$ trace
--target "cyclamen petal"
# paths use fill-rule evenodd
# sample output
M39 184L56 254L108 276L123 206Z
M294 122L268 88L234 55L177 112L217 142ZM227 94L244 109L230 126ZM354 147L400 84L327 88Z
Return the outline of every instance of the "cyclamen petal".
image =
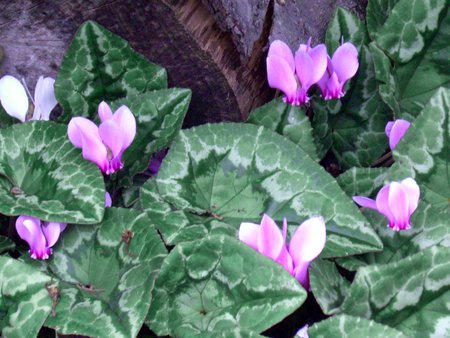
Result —
M101 122L103 122L111 118L113 114L111 109L108 104L104 101L102 101L99 105L98 110L98 114L100 118Z
M51 112L57 104L57 102L54 91L54 85L55 81L53 78L40 76L36 85L34 96L35 107L32 119L35 120L49 120L50 114Z
M296 100L297 86L297 81L294 73L291 69L288 63L283 59L277 56L272 56L267 58L266 62L267 64L267 70L269 86L280 90L285 94L285 102L288 103L295 104Z
M270 45L268 53L268 57L277 56L281 58L287 62L293 72L295 72L295 63L293 54L291 50L287 44L280 40L274 40Z
M385 130L387 137L388 135L389 141L389 146L391 150L394 150L397 145L406 133L410 126L410 122L409 122L405 120L399 119L397 120L392 122L392 121L387 123Z
M410 219L411 216L417 208L420 196L420 189L416 182L411 178L407 178L399 182L391 182L381 188L376 197L375 206L370 198L359 196L354 196L353 200L360 205L364 207L368 207L374 209L385 216L389 222L388 226L396 231L407 230L411 228Z
M18 119L22 122L25 122L28 110L29 104L28 98L25 89L19 80L9 75L4 75L0 80L0 102L7 114L13 117Z
M324 219L321 217L313 217L302 223L295 231L290 241L289 247L289 251L293 259L295 265L297 266L304 262L310 262L318 256L324 248L326 239L326 229Z
M266 215L264 215L259 228L258 239L258 251L263 254L275 260L279 257L283 247L285 244L281 231L273 220L273 219Z

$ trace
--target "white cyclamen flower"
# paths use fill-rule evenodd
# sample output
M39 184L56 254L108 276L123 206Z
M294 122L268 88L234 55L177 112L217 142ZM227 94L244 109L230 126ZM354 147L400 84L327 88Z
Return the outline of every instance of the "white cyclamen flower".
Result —
M22 122L26 121L29 107L29 103L25 88L24 87L19 80L9 75L5 75L0 80L0 103L9 115L18 119ZM34 101L31 97L35 108L31 120L49 120L50 113L56 105L57 103L54 92L54 84L55 80L49 77L40 76L36 85L34 96Z

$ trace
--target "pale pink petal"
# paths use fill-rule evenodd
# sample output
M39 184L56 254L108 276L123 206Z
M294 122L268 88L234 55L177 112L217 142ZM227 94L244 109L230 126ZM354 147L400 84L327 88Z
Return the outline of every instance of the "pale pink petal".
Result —
M53 78L40 76L36 85L35 89L34 98L35 108L32 120L49 120L50 114L51 112L57 104L57 102L54 91L54 84L55 80Z
M274 221L268 215L264 214L261 223L258 236L257 246L259 252L268 257L274 260L276 260L279 256L285 243L282 234L280 230Z
M348 42L337 48L332 58L332 62L334 70L338 77L340 83L344 83L355 75L357 71L359 66L358 57L358 52L355 46Z
M298 77L302 87L306 90L313 84L312 80L314 75L314 65L312 59L307 52L297 51L295 55L296 73Z
M119 124L120 130L120 136L122 140L122 150L124 150L130 146L134 139L136 134L136 120L133 114L127 106L123 105L116 110L111 119Z
M313 74L310 80L311 84L317 83L323 76L327 69L327 60L328 56L326 48L326 46L322 44L320 44L310 50L309 53L313 63Z
M409 201L408 196L406 191L400 183L396 182L391 182L390 187L388 201L390 209L396 221L394 228L396 230L403 230L409 228L410 215L409 212Z
M283 222L282 235L284 241L286 242L287 230L288 225L287 222L286 218L283 218Z
M339 81L337 75L333 72L327 83L327 95L323 98L327 100L330 99L337 99L341 97L343 95L342 90L342 85Z
M124 136L121 132L120 127L117 122L112 119L110 119L101 123L99 127L99 135L102 141L111 151L114 157L117 157L120 153L123 147L123 145L126 140L124 140Z
M308 261L304 261L306 262L301 262L297 265L295 267L294 272L294 276L301 285L307 290L311 289L310 288L309 276L308 269L310 262Z
M362 207L377 210L377 208L375 200L362 196L353 196L352 198L354 202L355 202Z
M47 248L46 243L46 239L42 231L41 225L41 221L36 218L22 215L17 218L16 223L16 229L20 237L27 242L30 248L31 257L35 259L44 259L48 258Z
M276 262L283 266L285 270L286 270L291 274L293 274L293 268L294 270L293 262L292 258L288 251L286 247L286 245L283 245L282 249L277 259L276 258Z
M105 146L97 135L93 134L86 133L82 133L82 154L85 159L94 163L98 166L103 173L109 174L109 162L108 157L107 150Z
M394 121L390 121L386 124L385 128L385 132L388 138L389 138L392 128L394 124Z
M417 208L419 202L420 194L420 189L414 179L410 178L403 179L400 183L406 192L408 197L409 203L409 214L412 215Z
M394 227L395 223L395 218L392 212L391 211L389 203L389 198L390 184L384 186L378 193L376 197L376 204L378 211L379 212L384 215L388 219L390 227Z
M112 205L112 199L110 194L108 194L110 193L106 191L105 194L105 207L111 207Z
M405 134L410 126L410 122L409 122L405 120L399 119L394 122L394 123L390 132L389 139L389 145L391 150L393 150Z
M268 53L268 57L277 56L283 59L287 62L291 69L292 73L296 72L295 71L295 66L294 57L292 52L290 48L287 44L280 40L274 40L270 45Z
M59 238L61 232L65 229L67 225L66 223L52 222L43 222L42 225L42 230L45 236L48 248L52 247L57 241Z
M25 122L28 110L29 104L28 98L24 88L20 81L13 77L9 75L4 75L0 80L0 102L7 114L13 117L18 119L22 122Z
M244 242L246 244L256 250L258 250L258 236L260 225L258 224L244 222L240 225L238 237L240 241Z
M104 101L103 101L99 104L98 111L98 112L101 122L103 122L111 118L113 114L108 104Z
M99 139L98 131L98 127L91 121L83 117L75 117L70 120L68 127L68 135L69 139L74 146L78 148L82 148L82 134L84 133L96 135Z
M322 251L325 245L326 239L326 229L324 219L320 217L314 217L309 219L304 222L297 228L292 237L289 246L289 252L292 257L296 267L303 262L309 262L316 258Z
M294 73L289 65L285 60L280 57L276 56L272 56L267 58L267 71L269 86L280 90L285 94L288 103L292 103L295 99L297 88L297 82Z

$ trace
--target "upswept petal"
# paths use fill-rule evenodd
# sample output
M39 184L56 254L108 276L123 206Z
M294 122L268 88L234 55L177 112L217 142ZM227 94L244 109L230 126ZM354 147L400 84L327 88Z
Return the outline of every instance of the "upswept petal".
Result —
M282 249L277 259L276 260L277 263L281 264L284 268L286 270L291 274L293 274L294 267L292 258L287 249L285 245L283 245Z
M14 76L6 75L0 79L0 102L7 114L18 119L22 122L25 122L28 110L29 104L28 98L24 88L20 81L13 77Z
M98 110L98 114L100 118L101 122L103 122L111 118L113 115L112 111L109 105L104 101L102 101L99 105Z
M47 248L51 247L56 243L59 238L61 232L65 229L67 225L66 223L52 222L43 222L42 225L42 230L46 239L47 244Z
M388 135L389 139L389 145L391 150L393 150L406 133L408 129L410 126L410 122L409 122L405 120L399 119L394 122L390 131L390 134ZM388 126L386 126L386 131L388 128Z
M313 61L309 54L305 52L301 51L297 51L295 54L295 59L296 71L297 77L298 77L302 87L306 90L313 84L312 80L314 75L314 66Z
M386 124L385 129L385 133L388 138L389 138L392 130L393 124L394 126L394 121L390 121Z
M283 59L287 62L291 69L292 73L296 72L295 71L295 66L294 57L292 52L290 48L287 44L280 40L274 40L270 45L268 53L268 57L277 56Z
M388 201L391 211L396 221L394 227L395 230L401 230L409 228L409 201L407 193L401 184L397 182L391 182L390 187Z
M134 139L136 134L136 120L133 114L127 106L123 105L116 110L111 119L117 123L120 128L120 137L122 140L122 150L124 150L130 146Z
M46 239L42 231L41 226L41 221L36 218L22 215L17 218L16 223L16 229L20 237L28 243L30 247L30 251L32 258L37 259L44 258L44 259L48 257L47 252Z
M410 178L403 179L400 183L407 194L409 202L409 215L413 215L412 214L417 208L419 202L420 194L420 189L414 179Z
M310 288L309 278L308 269L310 262L308 261L304 261L306 262L301 262L297 265L296 265L293 273L298 282L307 290L311 289Z
M260 225L258 224L251 223L247 222L244 222L240 225L238 237L239 235L239 240L256 250L258 250L258 237Z
M82 151L83 157L87 160L97 164L103 173L109 174L109 164L107 150L105 146L97 135L88 133L80 133L82 140Z
M334 71L337 75L339 79L339 82L343 83L354 76L357 71L359 66L358 57L358 52L355 46L351 43L347 42L338 47L333 55L332 60Z
M362 207L377 210L376 201L372 199L362 196L353 196L352 198L354 202L355 202Z
M34 96L35 110L32 119L35 120L49 120L50 113L54 108L56 106L57 102L54 91L54 84L55 80L53 78L40 76L36 85Z
M99 136L104 144L112 151L113 157L117 157L120 153L123 148L124 139L124 135L121 133L121 129L119 125L112 118L101 123L98 129Z
M325 245L326 237L326 229L324 219L319 216L317 217L312 217L301 224L296 230L291 239L289 246L289 252L293 259L295 267L304 262L309 262L316 258L322 251Z
M288 103L292 103L295 99L297 88L297 80L296 82L295 74L292 70L287 61L282 58L278 56L274 55L267 58L266 62L267 64L267 71L269 86L280 90L285 94Z
M112 205L112 199L110 194L108 193L110 192L105 191L105 207L111 207Z
M276 261L280 254L285 243L283 239L282 233L274 221L268 215L264 214L261 223L259 230L257 243L258 251L264 255Z
M317 83L323 76L327 69L327 59L328 57L326 47L324 44L320 44L310 50L309 54L312 60L313 64L313 74L311 80L311 84Z
M85 133L94 135L99 138L98 129L97 125L93 122L83 117L75 117L70 120L68 127L68 135L69 139L74 146L78 148L82 148L82 134Z
M381 188L376 197L376 204L378 212L379 212L386 216L389 222L389 226L394 226L395 222L395 218L391 211L389 203L389 197L390 185L387 185L382 188Z

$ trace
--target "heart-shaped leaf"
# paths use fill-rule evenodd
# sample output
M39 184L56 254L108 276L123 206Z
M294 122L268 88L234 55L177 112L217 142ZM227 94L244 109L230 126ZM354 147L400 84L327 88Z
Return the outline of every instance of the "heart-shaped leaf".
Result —
M373 40L378 36L378 32L384 24L388 18L393 8L400 0L369 0L367 5L366 14L366 20L368 33Z
M191 337L201 335L211 335L227 330L239 329L260 332L270 327L298 308L306 298L306 293L297 281L281 266L229 236L211 236L199 241L181 243L174 248L164 262L153 292L153 300L147 320L152 330L159 335L171 335L181 337Z
M334 263L326 260L317 259L309 266L309 273L311 289L317 302L318 302L323 312L328 315L338 313L340 307L348 294L350 283L340 275Z
M450 249L433 247L394 263L364 267L358 270L356 277L349 290L349 295L341 307L341 311L347 314L374 320L379 323L393 327L411 337L442 337L448 334L450 316L448 312L448 305L450 301L450 284L448 272L450 268Z
M251 112L247 121L249 123L266 127L267 128L284 136L296 144L315 160L318 161L316 148L313 137L311 124L304 110L299 107L284 103L281 98L271 101L271 102L260 107Z
M389 168L353 168L348 170L342 174L337 178L337 181L340 186L347 194L350 197L359 195L360 196L371 196L380 187L384 185L384 183L388 181L390 173Z
M163 162L155 181L150 181L144 185L141 200L142 206L146 211L158 214L167 213L158 219L164 223L155 223L165 239L172 238L171 244L178 242L176 238L181 227L185 229L184 236L192 228L194 239L200 234L213 233L225 233L234 237L241 222L250 222L259 223L263 213L267 213L280 224L285 216L292 228L311 217L319 215L324 217L327 228L327 243L323 256L347 256L352 254L379 250L381 246L379 240L353 203L338 186L334 179L308 155L301 149L283 137L264 128L248 124L226 124L203 125L189 130L181 131ZM172 222L170 217L176 213L178 222Z
M114 101L111 105L114 109L122 105L128 106L136 118L137 126L137 134L132 144L124 154L123 159L125 166L119 173L121 177L127 176L129 179L139 172L146 170L149 164L152 154L164 148L167 148L180 130L186 113L188 108L191 96L191 91L187 89L165 89L128 97Z
M94 119L97 114L98 104L103 100L109 102L121 98L167 87L167 75L164 69L150 62L140 54L135 52L126 41L92 21L88 21L80 27L63 59L55 84L55 96L64 109L64 113L60 119L67 122L73 116L85 116Z
M5 256L0 256L0 331L4 337L13 338L32 337L36 337L45 320L52 310L53 301L49 292L50 288L58 286L53 279L47 275L22 262L16 260Z
M331 337L350 338L359 338L363 337L380 338L407 338L408 336L388 326L377 323L371 320L364 319L364 318L345 315L338 315L318 323L309 328L308 332L309 338L327 338Z
M99 221L103 218L105 196L103 178L97 167L82 158L80 150L73 147L67 136L67 127L53 122L45 121L38 121L16 124L9 128L0 129L0 213L7 215L29 215L48 221L72 223L90 223Z
M392 97L396 97L401 108L399 117L408 118L416 116L440 87L449 87L450 71L448 64L448 60L450 53L450 47L448 43L450 39L450 19L448 2L444 0L419 0L412 2L408 0L401 0L396 3L387 19L378 32L376 40L377 45L387 53L394 62L394 75L397 83L395 87L391 85L391 90L397 90L391 92ZM389 97L388 92L383 97Z
M57 316L49 317L45 325L51 327L64 334L79 334L100 337L135 337L142 325L149 308L151 300L151 291L163 260L167 254L158 234L145 215L128 209L107 208L102 224L89 227L69 225L55 248L53 258L48 262L49 269L61 282L61 297L55 310Z

